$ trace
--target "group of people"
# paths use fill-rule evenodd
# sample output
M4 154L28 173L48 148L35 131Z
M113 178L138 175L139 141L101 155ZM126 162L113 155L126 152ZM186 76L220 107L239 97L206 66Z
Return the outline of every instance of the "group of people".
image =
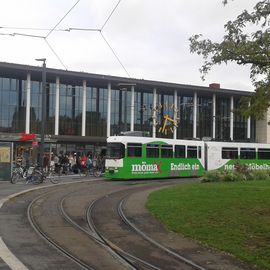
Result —
M92 156L90 155L86 156L85 154L79 155L76 154L78 153L71 153L68 155L58 155L54 153L52 153L50 158L47 154L44 157L44 166L45 168L49 166L50 166L54 167L56 171L62 169L62 173L67 173L71 172L76 174L94 168L101 170L103 173L105 170L105 156L102 156L97 154Z

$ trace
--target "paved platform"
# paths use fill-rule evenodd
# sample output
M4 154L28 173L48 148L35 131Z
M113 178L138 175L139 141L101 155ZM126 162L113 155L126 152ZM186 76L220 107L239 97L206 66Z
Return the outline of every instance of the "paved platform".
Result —
M6 201L15 196L24 192L31 190L38 189L44 187L54 186L59 185L57 184L53 184L49 181L37 185L35 184L18 183L14 184L8 181L0 181L0 209ZM0 235L0 270L28 270L10 251L2 239L3 235ZM61 180L60 184L65 184L76 183L88 181L93 181L102 180L102 177L98 178L92 177L85 177L77 175L70 176L63 176Z
M0 181L0 202L5 198L13 194L21 192L25 190L33 189L47 186L56 185L49 182L51 181L46 180L46 182L39 184L38 185L29 183L30 184L28 184L21 182L14 184L13 184L9 181ZM101 179L103 178L85 177L78 175L71 175L69 176L65 176L61 177L61 181L60 184L65 183L69 183L76 182L94 180Z

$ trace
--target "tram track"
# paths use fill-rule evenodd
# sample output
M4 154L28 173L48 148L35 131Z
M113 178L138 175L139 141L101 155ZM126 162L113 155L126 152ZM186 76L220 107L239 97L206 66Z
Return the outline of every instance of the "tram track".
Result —
M207 269L186 258L172 251L158 243L153 239L147 236L137 229L127 218L124 214L122 207L123 202L129 195L120 195L118 199L113 199L106 203L102 202L104 200L108 200L109 197L114 197L124 192L121 191L99 199L94 202L89 210L89 221L96 234L97 234L109 245L115 247L113 248L128 259L132 258L138 266L138 269L143 269L139 266L147 267L147 269L187 269L205 270ZM106 219L113 223L119 223L115 220L121 221L118 225L119 231L119 237L130 234L129 238L133 239L132 246L136 248L128 249L128 243L123 244L112 241L118 236L112 236L106 233L100 221L96 221L99 225L95 225L96 216L102 216L102 214L93 213L98 205L114 205L115 211L110 211L110 213L114 212L115 214ZM125 251L125 249L129 250L133 250L133 252ZM149 254L146 257L145 254Z
M178 269L185 270L209 270L218 269L231 270L250 269L240 267L236 264L228 264L228 260L221 257L214 259L215 254L209 255L206 250L198 249L190 245L185 247L186 242L177 243L173 237L173 242L164 241L165 232L154 221L141 210L144 203L143 197L155 189L173 185L180 181L169 181L155 181L155 185L149 181L111 182L88 183L76 186L59 187L43 191L35 191L19 198L19 202L27 203L26 211L29 222L34 229L32 234L39 235L39 242L48 247L46 253L36 254L34 263L38 263L38 257L44 258L45 254L50 250L50 256L47 264L42 262L43 266L38 269L47 269L50 262L50 269L73 270L82 269L123 270L121 269L159 270L163 269L170 270ZM59 261L61 263L60 267L56 266ZM137 202L141 202L138 209ZM28 269L37 269L35 266ZM37 249L41 249L39 245Z
M112 251L118 255L123 259L134 269L144 269L157 270L161 270L161 269L131 254L123 250L118 246L117 246L102 235L96 227L93 222L91 217L91 213L94 206L97 200L96 199L89 207L87 213L87 218L89 227L98 237L103 244L109 247Z
M118 205L118 213L121 218L125 224L140 235L145 239L162 250L184 262L186 264L191 266L196 270L207 270L207 269L203 267L181 255L169 249L163 245L156 241L152 238L148 236L138 228L128 219L124 213L123 209L123 205L125 201L128 198L125 198L121 200Z
M82 269L135 269L130 267L118 257L116 253L109 251L107 246L88 228L87 223L84 223L85 217L81 215L76 220L69 215L68 215L64 206L66 198L71 198L79 191L73 191L54 198L54 192L43 194L34 199L28 207L28 217L32 226L35 230L43 239L66 257L74 262ZM54 207L58 211L53 216L53 220L49 223L43 225L41 216L44 215L43 211L49 207L51 201L54 201ZM61 237L59 237L60 230L61 227Z
M85 214L85 220L86 218L88 229L85 224L79 224L80 222L74 220L67 212L64 205L67 198L72 197L74 192L72 192L59 198L57 203L58 215L62 217L65 221L67 223L76 230L81 232L85 234L86 238L94 241L102 247L106 249L112 256L118 260L118 263L129 269L146 269L159 270L164 269L164 267L156 265L131 253L126 251L102 235L99 230L96 226L92 219L92 212L95 207L97 202L114 195L113 193L104 197L99 198L92 202L90 202ZM59 244L57 240L54 240L52 236L44 231L39 221L36 220L34 212L38 210L34 208L46 208L46 206L42 206L42 203L46 202L46 197L50 197L50 193L46 193L37 197L29 204L28 209L28 217L32 226L36 231L39 235L63 254L84 269L96 269L92 266L89 266L89 264L83 260L77 255L76 256L70 251L70 247L66 248ZM124 190L124 193L132 191L129 190ZM126 221L122 218L123 225ZM171 269L179 269L179 267ZM143 189L140 187L136 189ZM118 192L114 193L116 194L120 193Z
M122 263L123 263L123 259L125 260L124 265L125 263L129 264L131 270L132 269L136 269L138 268L133 268L133 264L128 260L126 260L126 257L120 252L117 249L113 244L111 244L101 237L96 231L94 227L90 225L88 216L87 214L89 210L92 206L92 202L87 209L86 214L87 221L88 223L88 228L90 229L86 229L82 226L81 226L77 223L68 215L63 206L65 198L65 196L61 201L60 205L61 211L65 219L72 225L83 232L91 239L95 241L110 252L115 256L116 256L118 260Z
M37 197L30 203L28 207L27 212L28 219L32 227L43 239L69 259L73 261L77 264L83 269L90 270L94 270L94 268L90 267L77 257L73 255L68 250L64 248L46 234L38 224L34 217L33 212L33 208L35 204L36 203L41 199L49 193L47 193L41 195Z
M90 204L86 212L86 216L89 230L84 228L77 223L68 215L63 206L65 200L67 196L65 196L61 201L60 206L61 212L65 219L72 225L78 229L84 232L88 237L92 239L105 248L109 250L120 262L126 264L131 269L145 269L160 270L163 268L158 267L127 252L126 252L120 248L100 234L98 230L93 223L91 217L91 213L94 206L96 202L103 198L100 198ZM104 196L108 198L108 195Z

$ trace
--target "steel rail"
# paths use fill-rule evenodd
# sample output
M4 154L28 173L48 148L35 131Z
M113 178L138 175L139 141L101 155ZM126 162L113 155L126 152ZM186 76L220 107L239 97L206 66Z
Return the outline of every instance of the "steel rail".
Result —
M94 268L90 267L79 259L73 255L65 249L59 245L44 232L36 222L33 216L32 208L37 201L43 197L44 197L50 193L54 192L56 191L51 191L37 197L33 200L31 202L28 206L27 211L27 216L30 223L32 227L36 232L39 235L48 243L57 250L65 256L70 259L74 262L80 266L84 269L89 270L94 270Z
M64 219L73 226L77 228L79 230L86 234L89 238L93 240L105 248L116 258L124 265L128 267L133 270L137 268L133 268L135 267L130 268L130 263L125 260L123 262L123 257L121 256L109 245L96 233L94 228L93 226L89 226L88 221L89 219L87 213L88 213L88 209L91 207L92 203L90 205L87 209L86 212L86 216L87 224L89 228L89 230L87 230L74 221L66 212L63 207L64 201L71 193L62 198L62 199L60 203L61 212L63 216ZM128 266L127 264L128 262Z
M167 248L152 238L148 236L134 225L125 215L123 211L123 204L129 195L126 196L126 197L122 199L118 205L118 213L121 218L125 224L129 226L129 227L140 235L146 240L159 248L165 251L169 254L175 257L183 262L188 265L193 267L194 269L199 270L207 270L207 269L186 258L183 256Z
M98 230L98 229L95 225L92 217L92 213L94 208L97 203L103 199L108 197L108 195L106 195L92 202L87 211L87 220L90 228L113 250L128 263L134 268L132 269L140 269L142 268L138 268L137 264L141 265L147 269L158 270L162 270L162 269L155 266L127 252L126 252L116 245L103 236Z

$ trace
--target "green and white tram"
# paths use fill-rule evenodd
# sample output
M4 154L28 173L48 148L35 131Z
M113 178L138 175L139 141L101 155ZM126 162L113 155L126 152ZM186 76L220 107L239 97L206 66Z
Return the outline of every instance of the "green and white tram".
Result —
M205 143L205 151L206 155L205 162L205 166L206 170L213 170L218 169L229 170L231 171L235 169L235 163L243 164L247 166L248 170L270 170L270 145L268 144L251 143L235 142L217 142L211 141Z
M106 170L105 177L112 179L138 179L157 178L180 177L201 176L204 172L204 142L200 141L184 140L177 140L161 138L140 137L126 136L112 136L107 139L107 156L105 166Z
M160 138L141 137L133 136L112 136L107 139L107 156L105 166L105 177L112 179L137 179L158 178L181 177L202 176L206 170L234 170L236 164L245 164L249 170L270 170L270 144L230 142L226 142L187 140L179 140Z

